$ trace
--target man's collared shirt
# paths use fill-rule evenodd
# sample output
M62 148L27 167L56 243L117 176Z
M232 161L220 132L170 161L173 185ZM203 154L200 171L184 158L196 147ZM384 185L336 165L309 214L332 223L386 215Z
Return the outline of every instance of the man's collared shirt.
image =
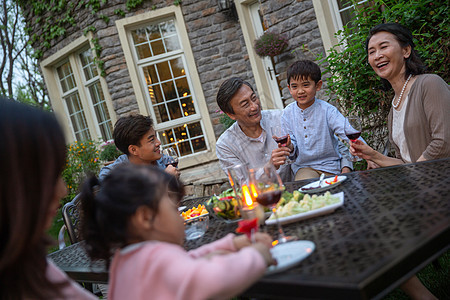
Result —
M222 170L226 173L227 168L238 165L248 163L250 168L259 167L268 162L272 154L272 150L279 147L272 137L272 129L275 125L279 125L283 110L262 110L260 124L263 130L261 136L256 138L252 138L247 136L236 122L220 136L216 144L216 154L219 159ZM289 165L283 165L278 170L283 181L291 181L290 174Z

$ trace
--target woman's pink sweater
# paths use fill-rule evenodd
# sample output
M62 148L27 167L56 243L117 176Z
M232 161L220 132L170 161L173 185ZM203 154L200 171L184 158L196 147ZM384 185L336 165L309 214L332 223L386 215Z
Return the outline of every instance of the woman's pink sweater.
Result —
M114 255L110 269L108 299L203 299L227 299L243 292L263 275L266 269L266 264L261 254L252 247L246 247L237 252L234 246L233 241L234 234L230 234L219 240L188 252L178 245L163 242L151 241L134 244L117 251ZM222 250L230 251L230 253L205 257L209 253Z

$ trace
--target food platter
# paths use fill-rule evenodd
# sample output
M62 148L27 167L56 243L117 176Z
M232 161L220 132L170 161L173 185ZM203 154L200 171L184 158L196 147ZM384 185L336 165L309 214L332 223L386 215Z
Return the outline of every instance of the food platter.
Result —
M303 186L298 190L302 193L316 193L328 190L332 188L337 186L347 179L347 177L342 175L338 176L337 177L337 181L333 183L329 184L334 180L335 176L331 177L325 178L319 188L319 180L308 184L304 186Z
M279 220L280 224L286 224L296 222L302 220L327 214L334 212L336 209L344 204L344 191L339 193L333 194L331 196L339 197L339 202L332 204L316 209L301 213L285 217L280 217ZM264 222L268 225L276 225L276 219L269 219Z
M313 252L315 248L315 244L313 242L305 240L301 240L299 241L295 241L279 244L270 250L273 258L277 260L277 265L268 267L264 275L269 275L281 272L286 270L298 264L307 257Z

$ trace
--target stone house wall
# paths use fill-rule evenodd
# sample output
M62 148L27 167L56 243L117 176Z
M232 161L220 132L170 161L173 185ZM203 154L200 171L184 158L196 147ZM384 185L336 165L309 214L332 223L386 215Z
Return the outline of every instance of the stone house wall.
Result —
M222 133L223 127L219 120L218 107L215 100L217 90L221 82L231 76L238 76L254 85L254 80L247 50L239 21L233 19L219 11L215 1L205 0L183 0L181 6L183 14L206 102L213 124L216 138ZM145 1L136 9L128 11L125 6L125 0L108 0L97 13L92 13L90 7L86 8L83 1L77 0L67 1L75 5L72 14L76 22L76 26L67 26L65 36L53 40L49 49L44 47L42 41L38 39L33 45L35 49L43 51L43 60L63 48L77 38L83 35L83 31L90 26L95 27L94 37L98 38L102 50L99 58L104 61L105 78L117 117L138 112L138 107L115 25L115 21L124 18L114 12L119 9L124 11L127 17L146 12L152 9L156 9L172 5L174 1ZM323 47L313 5L311 0L261 0L261 8L266 27L286 35L289 39L290 43L287 51L273 59L275 69L280 75L283 96L289 101L290 97L286 84L286 68L297 59L314 59L314 53L324 53ZM49 14L38 19L32 13L30 9L25 8L25 16L34 33L39 36L42 32L43 21ZM103 15L109 18L108 24L98 16ZM308 50L304 51L298 47L305 44ZM319 96L324 99L324 94L321 90Z

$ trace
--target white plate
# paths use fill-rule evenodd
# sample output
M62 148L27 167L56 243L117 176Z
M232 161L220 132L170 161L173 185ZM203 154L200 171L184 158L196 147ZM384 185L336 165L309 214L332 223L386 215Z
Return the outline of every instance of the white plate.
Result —
M339 178L338 179L336 183L330 184L326 183L327 180L329 182L334 180L335 176L329 177L324 179L320 187L318 187L319 185L320 180L313 182L301 187L301 188L297 190L303 193L316 193L327 190L339 185L341 183L347 179L347 177L342 175L337 177ZM318 188L303 190L305 188L310 188L312 187L316 187Z
M269 266L264 275L268 275L284 271L289 268L296 265L301 261L311 254L315 250L315 245L312 241L301 240L299 241L295 241L279 244L271 249L272 256L276 259L278 264L275 266Z
M280 224L286 224L318 216L334 212L336 209L344 204L344 192L339 192L341 193L332 194L332 196L340 197L339 198L339 202L329 205L313 210L302 213L296 214L291 216L283 217L279 218ZM265 220L266 225L276 225L276 219Z

